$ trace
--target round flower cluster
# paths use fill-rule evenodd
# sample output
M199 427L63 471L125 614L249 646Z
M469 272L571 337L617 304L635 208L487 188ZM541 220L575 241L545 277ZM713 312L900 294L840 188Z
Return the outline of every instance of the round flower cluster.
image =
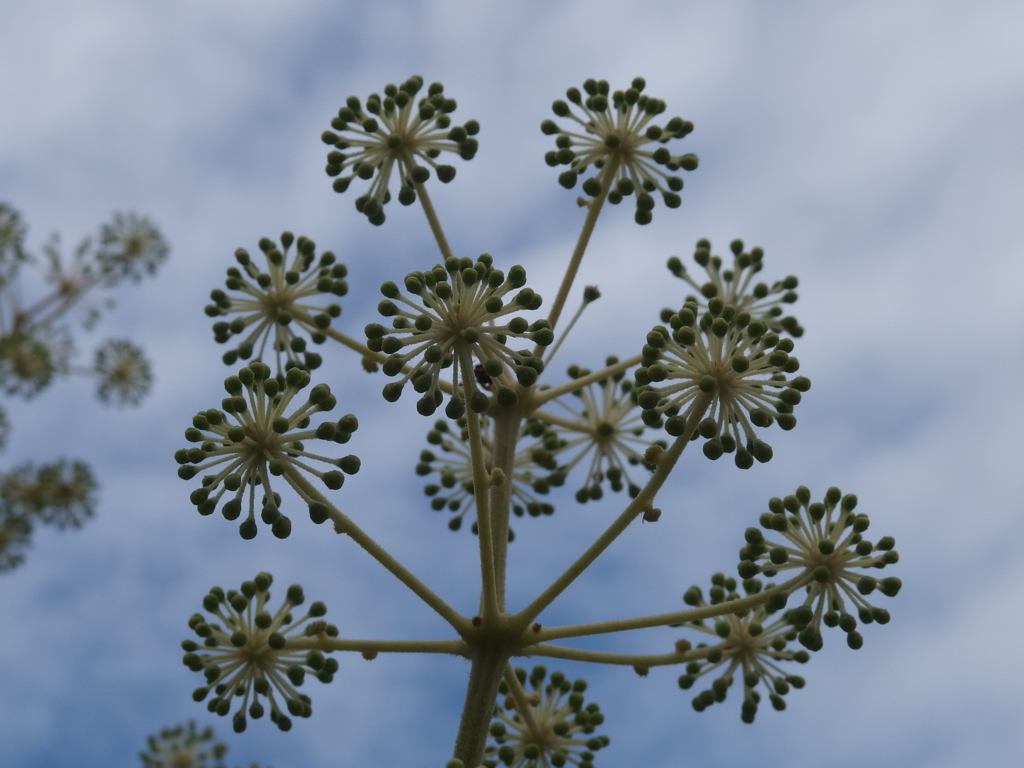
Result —
M329 489L336 490L342 486L345 474L355 474L361 465L358 457L351 455L336 459L307 451L301 441L312 439L346 443L358 426L357 418L349 413L336 422L325 422L312 429L309 419L314 413L332 411L337 401L326 384L318 384L310 389L306 401L287 413L295 396L310 383L309 373L293 367L282 380L271 376L269 366L255 361L224 381L229 396L222 401L222 410L212 409L198 413L185 433L186 440L200 445L175 452L179 477L188 480L205 471L216 471L203 477L201 487L192 492L190 499L202 515L212 514L225 494L232 494L222 507L222 513L227 520L236 520L243 511L243 497L248 491L248 512L239 529L242 538L254 538L258 530L254 517L257 485L263 487L261 518L278 538L286 538L291 530L291 520L280 512L280 496L271 488L271 476L282 476L310 506L310 518L320 524L328 518L328 512L324 504L306 494L291 475L301 471L318 477ZM320 462L332 468L321 471L307 462Z
M105 283L111 285L125 278L138 282L145 276L154 274L159 266L168 257L169 247L158 227L149 218L132 213L115 213L111 222L103 225L100 232L99 245L96 258Z
M667 265L672 274L688 283L698 293L687 297L705 311L709 300L717 297L726 304L734 306L738 312L748 312L752 318L765 322L769 329L777 333L787 332L794 337L802 337L803 329L795 317L784 315L784 305L794 303L799 296L795 291L799 281L793 274L770 285L761 281L752 285L754 277L763 267L763 249L756 247L745 253L742 239L733 240L730 246L734 259L731 267L724 269L721 257L711 255L711 242L703 238L697 242L693 259L706 272L707 280L701 282L688 272L678 257L670 256ZM663 320L667 322L673 311L666 309L663 313Z
M31 525L30 518L18 512L5 502L0 502L0 572L10 570L21 564L24 559L24 554L30 545L31 531Z
M509 694L508 683L502 682L498 691L506 695L504 707L496 707L490 731L495 743L485 749L485 764L493 768L501 763L512 768L560 768L569 762L581 768L593 768L594 753L610 743L606 735L592 736L596 728L604 722L604 716L596 702L584 705L585 681L581 679L571 682L559 671L553 672L548 680L545 667L537 665L530 674L529 712L520 712L515 698ZM523 684L528 680L524 669L515 669L516 675Z
M283 232L280 238L281 249L269 237L259 240L259 247L267 260L266 272L262 272L245 249L236 249L235 256L241 268L232 267L227 270L226 288L240 294L232 296L217 288L210 292L212 302L204 309L210 317L235 316L230 320L218 320L213 326L215 341L223 344L234 336L242 336L237 346L224 354L223 361L231 366L239 359L246 360L254 354L262 360L269 350L275 356L277 374L295 366L311 371L322 363L321 355L307 350L307 339L295 331L300 328L308 333L313 343L319 344L327 340L324 332L341 312L341 307L335 302L324 307L304 302L307 298L319 294L345 295L348 291L347 270L329 250L316 259L314 242L301 235L297 240L291 232ZM288 252L293 243L297 244L294 256L288 262Z
M60 529L81 527L94 513L97 484L88 466L84 462L61 459L53 463L43 465L37 468L30 464L23 465L4 475L0 481L0 501L10 514L27 520L35 519Z
M29 329L16 331L0 337L0 387L6 394L32 398L50 383L55 373L67 373L73 348L70 339L60 330Z
M540 308L542 298L526 286L526 270L516 264L506 274L493 266L491 255L482 254L477 261L454 257L428 271L410 273L403 281L407 292L418 298L418 302L404 296L396 284L388 280L380 288L386 298L377 305L381 315L393 318L391 329L375 322L365 326L369 349L391 355L382 366L387 376L403 375L399 381L387 384L382 391L386 400L397 401L406 382L411 380L415 391L422 394L416 409L423 415L432 415L443 399L438 383L442 369L452 367L452 396L445 413L454 420L465 414L465 404L459 384L460 373L469 391L469 407L479 414L488 408L491 399L477 388L478 381L486 390L495 390L498 405L512 408L519 400L513 387L516 381L525 388L534 385L544 363L528 351L512 351L505 345L509 336L528 339L544 347L555 339L547 319L530 323L518 316L502 320L512 313ZM505 303L506 293L518 289L513 299ZM418 357L409 370L405 367Z
M561 484L568 473L590 456L590 461L583 485L575 494L580 503L600 499L603 494L602 485L606 480L613 491L618 492L626 488L631 498L640 493L640 486L630 478L627 467L644 463L644 452L651 444L640 437L645 427L640 414L632 381L624 380L625 372L612 376L570 393L580 401L578 407L566 402L566 397L555 398L555 402L571 415L571 419L554 422L533 449L538 463L566 454L571 458L563 459L548 479L553 484ZM573 365L568 368L569 377L576 379L589 375L589 370ZM607 367L616 364L619 360L613 356L606 359Z
M99 380L97 395L101 401L118 405L137 405L148 392L152 382L152 375L150 365L141 349L127 340L111 340L96 350L93 371Z
M742 720L748 724L754 721L761 695L757 688L762 683L774 708L781 711L787 706L784 697L791 688L803 688L804 678L787 673L778 662L791 661L806 663L810 655L804 650L787 650L787 644L795 640L797 633L784 616L769 620L785 603L784 594L778 593L767 602L741 614L729 613L715 620L713 628L701 620L689 622L687 626L719 638L715 645L698 644L697 653L704 652L703 657L688 662L686 672L677 679L681 689L690 689L700 678L717 671L722 671L708 688L693 698L693 708L702 711L713 703L724 701L738 671L742 677L743 687ZM736 580L720 573L713 576L707 602L700 587L693 586L684 593L683 601L696 608L738 599ZM751 578L743 582L744 594L753 595L763 591L760 580ZM769 583L763 587L771 590L773 585Z
M456 100L444 96L442 83L431 83L426 94L417 101L414 96L423 88L423 78L415 76L397 86L390 84L385 86L383 99L378 93L371 94L363 105L357 97L351 95L330 124L335 131L323 131L322 142L334 148L327 155L326 174L335 178L333 189L340 193L345 192L355 177L365 180L373 179L367 192L355 200L356 208L374 224L379 225L385 221L384 205L390 200L389 180L397 165L400 182L398 198L403 205L411 205L417 198L416 188L429 179L432 168L442 182L448 183L457 175L454 166L435 163L435 159L443 152L456 153L465 160L471 160L477 152L479 124L474 119L452 128L450 114L456 110Z
M702 449L707 457L715 461L725 453L735 452L735 465L746 470L757 460L764 463L772 457L772 448L755 434L753 426L765 428L776 422L786 431L797 425L792 412L812 383L805 377L788 378L800 368L798 359L790 355L794 342L768 330L767 324L717 297L708 300L708 308L702 314L696 302L690 301L668 319L671 330L659 325L648 334L643 350L643 365L636 370L637 398L646 425L663 424L669 435L680 436L700 394L712 395L708 415L699 422L698 432L706 441Z
M427 442L444 452L439 456L430 450L423 450L415 472L422 477L438 472L438 481L429 483L423 489L431 499L431 507L438 511L448 508L453 514L447 526L454 531L459 530L466 514L475 508L474 481L466 418L457 419L457 431L451 429L446 421L438 420L427 435ZM513 513L518 517L528 513L531 517L554 514L554 506L541 502L531 493L546 494L550 486L549 481L534 476L530 469L537 467L531 459L531 448L518 450L514 460L511 497ZM483 415L480 423L484 463L489 475L493 448L489 435L490 420ZM544 424L529 419L521 428L521 435L537 435L545 433ZM471 526L474 534L478 532L475 521ZM509 529L509 540L514 539L514 533Z
M611 92L607 81L589 79L583 83L583 93L575 87L566 91L568 101L556 100L552 105L556 116L573 120L583 131L566 130L551 120L542 121L541 128L546 135L556 135L556 150L549 151L544 158L550 166L566 165L570 168L559 175L559 182L570 190L591 165L598 172L584 181L582 188L586 194L596 197L607 191L607 200L615 205L627 196L636 194L635 220L640 224L650 223L655 202L653 193L660 192L665 206L676 209L682 203L678 193L683 187L683 179L674 174L681 169L691 171L697 167L699 159L693 153L674 157L665 145L672 139L684 137L693 130L693 124L675 116L663 126L652 123L653 118L666 110L665 102L642 93L646 84L643 78L635 78L628 90Z
M295 620L291 610L304 602L303 590L298 584L288 587L285 600L273 614L267 609L273 577L265 572L241 584L239 592L213 587L203 601L203 608L221 624L196 612L187 623L200 639L199 643L191 640L183 641L183 663L193 671L203 672L208 683L194 691L193 700L204 701L212 690L215 695L207 704L208 711L224 716L230 711L233 697L241 699L233 717L234 731L240 732L246 729L246 715L258 720L266 711L259 697L264 697L270 706L270 718L283 732L290 729L292 722L280 707L282 703L292 716L309 717L312 711L309 697L297 691L308 673L324 683L330 683L338 667L336 659L326 659L319 650L303 651L288 649L288 639L321 635L337 637L337 628L321 619L327 611L323 603L313 602L305 614Z
M864 642L857 629L858 623L889 622L889 611L871 605L865 598L876 591L893 598L903 585L898 577L879 578L862 572L866 569L881 569L898 561L894 538L886 536L874 543L863 537L871 522L866 514L854 514L858 499L853 494L843 495L837 487L828 488L823 502L811 502L811 492L801 485L794 495L769 500L769 510L760 516L760 525L768 534L753 526L745 531L746 544L740 551L739 575L752 579L758 572L770 577L785 571L797 571L794 590L806 587L806 597L801 605L787 611L786 617L799 631L798 640L807 648L816 652L822 647L821 624L830 627L838 626L846 633L848 646L858 650Z
M189 721L187 727L181 725L161 730L158 735L150 735L147 740L148 751L138 753L144 768L222 768L223 764L221 761L229 746L223 742L214 741L214 730L209 726L199 731L194 721Z

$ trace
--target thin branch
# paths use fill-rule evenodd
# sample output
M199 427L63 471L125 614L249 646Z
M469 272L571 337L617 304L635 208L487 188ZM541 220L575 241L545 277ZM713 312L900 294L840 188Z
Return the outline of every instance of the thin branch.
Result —
M471 626L471 622L454 609L427 587L349 518L341 512L294 468L289 465L285 472L286 479L303 497L321 502L327 506L336 531L347 535L440 615L461 635Z
M684 431L669 448L660 455L657 468L643 489L600 537L545 590L531 603L516 615L515 619L524 629L580 575L586 570L629 525L635 519L651 506L657 493L663 485L707 409L713 396L709 393L701 393L694 402Z
M417 183L414 186L431 229L441 253L443 262L453 255L426 188L423 184Z
M642 355L636 355L602 369L578 378L558 386L534 392L530 404L534 408L540 407L547 402L564 394L580 390L588 385L611 377L628 369L642 362Z
M305 636L287 639L285 650L313 650L370 653L415 653L448 654L463 656L468 656L467 644L461 640L358 640L335 638L322 634L311 636Z
M531 733L542 734L533 715L533 708L528 695L522 685L511 664L507 664L504 673L504 679L516 703L516 710L524 719Z
M479 415L470 407L466 407L466 413L473 477L478 539L480 552L482 585L481 610L484 619L495 621L499 614L495 579L495 568L489 497L489 474L484 460ZM471 359L467 349L461 349L459 363L461 367L464 395L464 402L469 403L472 392L470 383L474 376Z

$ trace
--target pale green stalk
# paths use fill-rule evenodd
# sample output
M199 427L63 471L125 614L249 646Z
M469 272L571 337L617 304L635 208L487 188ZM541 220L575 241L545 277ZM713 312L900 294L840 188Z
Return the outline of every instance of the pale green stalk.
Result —
M289 483L301 496L319 501L327 506L336 531L347 535L446 620L461 635L470 625L470 621L456 611L427 587L350 519L342 513L295 468L289 465L285 471L285 478Z
M662 453L658 459L657 468L645 486L607 530L560 576L532 602L516 615L515 619L524 629L580 575L584 572L631 523L649 507L697 428L712 399L711 393L702 393L695 400L684 431L667 450Z

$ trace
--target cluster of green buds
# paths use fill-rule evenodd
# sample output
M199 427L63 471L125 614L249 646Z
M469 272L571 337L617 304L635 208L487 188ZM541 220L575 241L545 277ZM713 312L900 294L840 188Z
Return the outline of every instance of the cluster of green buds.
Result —
M425 494L431 498L431 507L438 511L447 509L454 514L448 521L449 530L456 531L461 528L464 516L475 508L474 483L467 422L465 416L456 421L456 429L452 429L446 421L438 419L427 435L427 442L443 451L439 456L429 449L421 452L415 472L422 477L438 473L437 481L428 483L424 488ZM511 499L513 513L521 518L525 513L532 517L554 514L553 505L539 501L532 493L547 494L551 485L546 479L534 476L533 470L537 468L531 458L531 448L519 449L514 459L512 477L503 482L512 482ZM490 438L490 418L481 414L481 438L484 464L490 472L493 447ZM534 420L528 420L521 426L521 435L542 435L545 431L544 425ZM474 534L478 533L475 521L470 528ZM509 529L509 541L513 540L515 534Z
M702 450L712 461L735 451L735 465L746 470L755 461L766 462L772 458L772 448L755 434L753 427L765 428L777 422L784 431L795 427L796 419L792 412L812 383L805 376L789 377L799 369L799 361L792 354L793 342L769 330L765 322L715 296L702 313L695 301L688 301L668 319L669 327L657 326L648 334L643 350L643 364L635 373L638 403L643 409L642 418L647 425L663 425L671 436L681 435L692 412L704 396L711 396L706 417L699 422L698 433L706 440Z
M297 480L302 471L318 478L331 490L342 487L345 474L355 474L361 465L357 456L351 455L336 459L307 451L302 441L316 439L346 444L358 426L357 418L349 413L336 422L324 422L313 428L309 421L314 413L331 411L337 404L326 383L310 388L306 400L289 412L290 407L298 394L310 384L310 376L306 371L293 367L281 378L273 377L267 364L255 360L224 381L229 396L222 401L222 410L213 409L199 412L185 433L186 440L199 445L175 452L179 477L188 480L203 472L214 471L203 477L201 487L192 492L190 499L202 515L212 514L226 493L232 495L222 506L222 513L227 520L236 520L243 512L243 498L248 491L248 512L239 529L242 538L254 538L258 530L254 516L257 485L262 487L261 518L278 538L286 538L291 530L291 520L280 512L280 496L271 489L271 477L283 477L309 505L310 518L319 524L329 516L326 505L310 495ZM332 468L325 470L317 469L308 462L319 462Z
M26 519L37 519L43 523L60 529L81 527L94 513L97 484L87 464L83 462L61 459L55 462L36 467L31 464L25 464L4 475L0 481L0 501L12 516L19 516Z
M255 353L257 359L264 359L269 352L274 355L278 375L292 366L311 371L321 365L321 355L309 350L306 337L296 331L301 328L315 345L326 341L325 331L341 313L341 307L336 302L323 306L306 302L307 298L321 294L344 296L348 293L347 268L328 250L317 259L315 241L285 231L280 238L280 249L270 238L262 238L258 245L266 260L266 272L262 271L244 248L236 249L235 256L241 268L232 267L227 270L226 287L237 295L231 295L220 289L211 290L211 303L205 309L207 315L214 318L233 316L231 320L217 320L213 326L215 341L223 344L235 336L241 337L237 346L223 354L224 364L233 365L238 359L247 360ZM289 262L288 255L293 242L297 247Z
M848 646L856 650L863 646L863 638L857 630L858 623L888 623L889 611L871 605L866 598L876 590L887 597L894 597L903 585L898 577L879 578L862 572L866 569L881 569L898 561L894 538L886 536L873 543L863 536L870 523L867 514L855 513L858 498L851 494L843 495L837 487L828 488L823 502L812 502L810 490L801 485L794 495L769 500L769 510L760 516L761 529L750 526L745 533L746 544L740 551L739 575L743 578L752 578L760 573L768 577L787 571L796 571L794 590L806 587L806 597L801 605L788 610L787 618L799 631L798 640L809 649L817 652L822 646L821 625L841 628L846 634Z
M558 457L558 465L549 479L554 484L560 484L569 472L589 458L588 468L581 488L577 490L575 497L581 503L602 498L605 480L614 493L627 489L631 498L640 493L640 485L630 477L628 467L644 464L644 453L651 443L640 438L645 428L637 402L633 382L625 377L624 371L600 380L570 393L580 401L578 405L568 402L565 396L556 398L555 402L570 414L570 418L560 418L552 422L548 430L533 448L538 463ZM590 370L573 365L568 368L568 375L575 380L590 375ZM619 359L611 355L605 360L606 366L615 365Z
M101 227L96 259L105 284L112 285L126 278L136 282L148 275L153 275L169 254L169 247L158 227L147 217L131 213L115 213L111 221Z
M780 711L786 708L784 697L792 688L802 688L805 683L802 677L790 674L779 666L780 662L795 661L802 664L809 660L809 654L803 650L787 650L787 644L796 640L797 632L785 617L770 618L786 604L785 594L779 592L770 595L767 602L741 613L728 613L715 620L713 628L700 619L685 625L720 639L713 645L701 644L692 652L701 655L688 662L685 673L678 678L680 689L689 689L701 678L715 672L721 672L707 689L700 692L692 701L695 710L702 711L714 703L724 701L737 673L742 676L743 687L742 720L747 723L753 723L761 697L758 687L762 683L774 708ZM689 606L702 607L739 599L736 579L719 574L712 575L707 601L700 587L692 586L684 594L683 599ZM771 583L764 585L755 577L743 581L743 591L749 596L774 587Z
M777 333L787 332L794 337L802 337L803 329L795 317L786 315L783 305L792 304L798 299L796 276L791 275L770 285L764 282L753 283L754 277L763 267L763 251L759 246L745 252L743 240L733 240L730 245L733 256L733 264L724 270L722 257L711 254L711 243L705 238L697 242L693 259L706 273L707 279L702 281L690 274L677 256L670 257L666 265L672 274L689 284L697 293L686 298L697 303L702 310L707 310L708 301L717 297L727 305L735 306L737 312L748 312L751 317L765 322L769 329ZM663 321L667 322L673 311L666 309L663 313Z
M118 405L138 405L148 392L152 382L151 368L142 350L128 340L118 340L110 339L95 351L93 371L98 380L97 395L102 402Z
M26 551L30 544L32 527L30 518L20 513L5 502L0 504L0 572L11 570L23 562Z
M509 336L528 339L544 347L555 339L548 320L538 320L531 324L521 316L503 319L518 311L539 309L543 299L526 285L526 270L516 264L506 274L493 266L492 256L483 253L477 260L454 257L428 271L410 273L404 280L405 290L419 301L407 298L393 281L383 283L380 290L386 298L377 305L381 315L393 318L391 329L374 322L365 327L369 349L390 355L381 368L387 376L401 376L401 380L387 384L382 391L386 401L397 401L406 382L411 380L415 391L422 394L416 409L425 417L433 414L444 398L438 384L442 369L452 367L452 395L445 412L454 420L466 413L459 383L460 372L470 391L469 407L479 414L488 408L491 400L476 384L493 391L500 407L512 407L519 401L513 383L532 387L543 368L543 362L529 351L512 351L505 345ZM519 289L511 301L505 302L506 293Z
M208 726L199 731L194 721L190 721L186 724L163 729L156 735L149 736L147 740L147 750L138 754L144 768L223 768L222 758L229 748L225 742L215 741L213 728Z
M0 337L0 388L5 394L30 398L36 395L53 380L54 375L67 372L73 348L70 338L59 329L32 328L34 329L18 330Z
M308 673L323 683L330 683L338 667L337 661L316 650L289 649L289 641L303 637L338 636L338 629L322 619L327 609L322 602L313 602L305 614L296 619L291 611L304 603L303 589L298 585L288 587L285 600L273 614L267 609L273 577L265 572L241 584L239 591L213 587L203 601L203 607L214 619L195 613L188 621L189 626L201 640L183 640L183 663L192 670L204 673L207 683L193 692L194 701L204 701L213 690L213 694L207 705L209 711L225 717L231 710L233 697L241 699L232 720L235 732L245 731L248 717L259 720L266 711L260 697L265 698L270 709L270 719L284 732L293 724L281 705L294 717L309 717L312 711L309 696L297 692Z
M593 768L594 753L610 743L606 735L594 735L596 728L603 723L605 717L596 703L584 704L585 680L570 681L558 670L548 677L546 667L537 665L527 678L526 670L517 667L515 673L522 684L529 682L527 711L520 711L520 702L512 695L506 681L501 682L499 692L506 696L503 707L497 705L490 730L494 742L485 749L485 765L494 768L500 763L513 768L560 768L570 763L581 768Z
M573 120L583 131L565 129L552 120L542 121L541 128L546 135L556 135L556 149L548 152L545 158L550 166L567 165L568 169L560 174L559 182L568 189L574 188L578 180L592 165L598 172L583 182L582 191L595 198L607 191L607 200L615 205L628 195L636 194L635 220L640 224L650 223L655 202L653 193L660 192L665 205L670 208L679 208L684 179L674 174L680 170L692 171L698 166L698 158L693 154L674 156L665 145L671 140L684 137L693 130L693 124L675 116L662 127L651 121L666 110L665 102L644 94L645 80L638 77L633 80L630 88L611 92L608 81L589 79L583 83L583 92L573 86L566 91L568 101L556 100L552 107L556 116Z
M457 175L454 166L435 163L442 152L456 153L464 160L471 160L478 149L479 122L473 120L452 128L450 115L457 109L456 101L444 95L442 84L435 82L428 87L426 95L416 101L415 96L423 87L423 78L414 76L398 86L391 84L385 86L383 99L378 93L370 94L363 106L357 96L350 96L331 123L333 130L321 133L322 142L334 148L327 155L326 175L334 177L333 188L338 193L345 192L355 177L372 181L368 190L355 201L356 208L374 224L379 225L385 221L384 205L390 200L389 180L397 165L400 181L398 200L404 205L411 205L417 198L417 187L430 179L431 167L442 182L448 183Z

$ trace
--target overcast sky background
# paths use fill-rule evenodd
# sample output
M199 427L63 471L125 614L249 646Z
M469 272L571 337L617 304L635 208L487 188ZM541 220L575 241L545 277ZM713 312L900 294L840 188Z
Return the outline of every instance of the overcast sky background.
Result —
M390 204L386 226L374 228L329 186L319 134L348 94L363 96L417 72L459 101L456 120L480 120L480 152L447 188L430 181L432 196L455 252L525 265L532 286L550 301L584 215L541 158L552 143L537 127L566 88L596 76L623 88L636 75L697 129L678 145L701 156L678 211L656 208L653 225L638 228L628 206L606 209L578 279L603 291L551 370L556 383L569 361L596 367L607 354L633 355L664 304L677 306L685 291L663 264L707 236L721 253L735 236L766 249L766 277L800 276L798 316L807 331L795 350L813 384L793 433L774 432L775 460L745 472L689 454L660 499L662 522L632 529L541 620L553 625L677 609L685 587L735 567L735 552L769 498L808 484L817 496L833 484L858 495L877 532L897 537L904 591L890 602L891 624L865 628L865 648L853 653L836 631L802 672L809 682L779 714L765 703L752 727L739 721L740 693L698 715L669 668L640 679L631 670L548 664L589 680L612 742L597 758L602 766L791 767L1011 765L1024 750L1021 637L1024 560L1021 471L1022 289L1019 224L1024 208L1024 8L1017 2L695 3L528 2L66 2L0 3L0 198L23 211L34 251L57 229L70 246L118 210L136 210L158 220L174 250L157 280L118 293L118 305L80 345L84 360L102 337L130 335L150 351L157 379L140 410L108 410L91 400L89 382L63 382L30 403L6 403L14 429L2 466L65 455L90 460L103 486L98 517L80 532L38 531L26 565L0 579L0 754L5 765L34 768L134 766L147 733L190 718L213 725L231 745L230 762L297 766L441 766L451 752L468 666L455 658L344 657L333 684L307 683L315 714L283 735L264 719L239 736L188 695L201 679L179 663L187 619L212 584L232 588L262 569L324 601L345 637L445 638L445 625L348 540L308 523L297 507L292 538L242 541L231 522L197 516L171 458L194 411L218 404L227 372L201 309L238 248L289 229L337 252L352 274L340 327L355 337L374 316L380 282L435 263L437 257L421 210ZM337 495L346 512L461 611L474 611L476 543L429 510L412 469L430 422L415 415L413 397L388 406L378 395L384 377L365 375L347 350L335 348L323 374L362 426L350 445L364 467ZM520 521L511 551L510 605L524 604L586 546L619 510L620 498L579 507L566 495L553 519ZM589 647L662 653L679 634L667 629L589 641Z

